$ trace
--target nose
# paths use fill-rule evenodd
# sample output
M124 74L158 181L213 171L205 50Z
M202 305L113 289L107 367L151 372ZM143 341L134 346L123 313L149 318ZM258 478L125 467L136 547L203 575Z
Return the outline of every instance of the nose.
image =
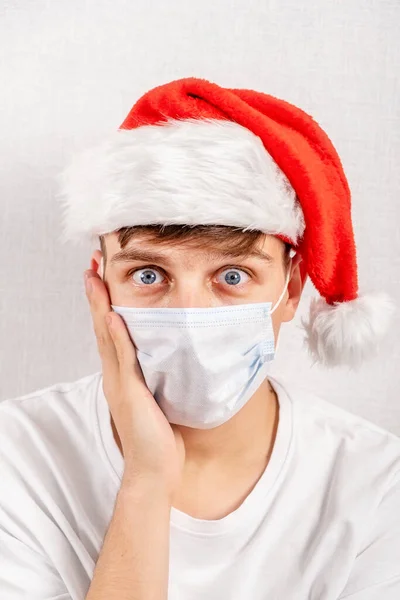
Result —
M172 308L207 308L221 305L221 303L215 296L209 286L202 282L202 283L191 280L190 282L186 281L185 283L178 284L172 292L171 290L169 306Z

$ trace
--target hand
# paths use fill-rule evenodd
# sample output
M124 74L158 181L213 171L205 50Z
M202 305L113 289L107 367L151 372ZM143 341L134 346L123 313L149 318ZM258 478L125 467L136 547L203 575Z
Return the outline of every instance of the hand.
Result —
M182 437L178 429L170 424L146 385L136 354L135 348L123 319L112 310L108 291L103 281L95 271L87 270L88 280L92 285L92 292L87 292L99 353L102 361L103 389L122 447L125 466L123 483L134 484L137 479L155 479L162 485L166 485L167 493L172 496L180 481L185 458L185 451ZM108 327L105 320L108 315L112 318L112 326Z

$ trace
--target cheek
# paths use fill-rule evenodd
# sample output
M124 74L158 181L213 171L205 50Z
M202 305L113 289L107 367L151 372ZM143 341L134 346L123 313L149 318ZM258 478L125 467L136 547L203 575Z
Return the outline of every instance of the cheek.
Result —
M287 294L281 304L276 310L276 319L280 326L283 322L288 322L292 320L294 316L295 312L293 308L293 303L288 299ZM275 312L274 314L271 316L274 316Z
M274 326L279 327L282 322L285 318L287 314L288 310L288 304L287 306L288 299L288 295L287 290L277 307L276 304L279 300L279 297L275 299L275 301L272 308L276 307L272 315L272 319Z
M272 324L274 333L275 340L277 340L282 321L281 315L278 308L271 316L272 320Z
M155 291L151 289L152 286L148 285L148 289L144 286L140 289L128 283L122 283L116 282L113 287L113 304L119 306L142 308L146 308L167 306L170 301L169 295L163 289Z
M127 294L124 285L122 285L112 277L108 278L106 273L106 280L104 282L108 290L110 300L110 304L117 306L133 306L136 304L132 300L132 294Z

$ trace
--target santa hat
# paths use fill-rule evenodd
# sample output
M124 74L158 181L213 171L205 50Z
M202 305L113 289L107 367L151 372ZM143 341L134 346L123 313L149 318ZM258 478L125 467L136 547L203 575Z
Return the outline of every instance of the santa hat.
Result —
M64 241L91 240L122 227L151 224L218 225L234 226L244 230L259 230L290 243L302 257L302 274L306 271L321 297L312 299L309 320L302 320L309 349L315 360L327 366L346 364L354 368L376 353L377 343L386 330L394 307L389 297L383 293L359 296L355 244L351 216L351 193L340 159L329 137L309 114L289 102L254 90L225 88L204 79L189 77L152 88L136 102L119 128L99 145L76 156L60 176L60 190L57 196L61 204L64 229Z

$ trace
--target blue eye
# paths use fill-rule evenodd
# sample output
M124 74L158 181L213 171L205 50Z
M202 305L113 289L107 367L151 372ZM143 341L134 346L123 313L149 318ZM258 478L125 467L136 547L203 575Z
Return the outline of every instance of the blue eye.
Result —
M249 278L249 275L244 271L240 269L236 269L230 268L229 269L225 269L221 274L222 276L225 272L224 280L228 285L233 286L237 285L241 283L245 283L248 279L244 279L244 281L242 281L242 273L245 277Z
M133 276L135 283L140 284L150 285L154 283L161 283L162 279L161 280L157 280L156 274L161 274L157 270L148 268L140 269L134 271ZM135 277L138 275L138 278Z

